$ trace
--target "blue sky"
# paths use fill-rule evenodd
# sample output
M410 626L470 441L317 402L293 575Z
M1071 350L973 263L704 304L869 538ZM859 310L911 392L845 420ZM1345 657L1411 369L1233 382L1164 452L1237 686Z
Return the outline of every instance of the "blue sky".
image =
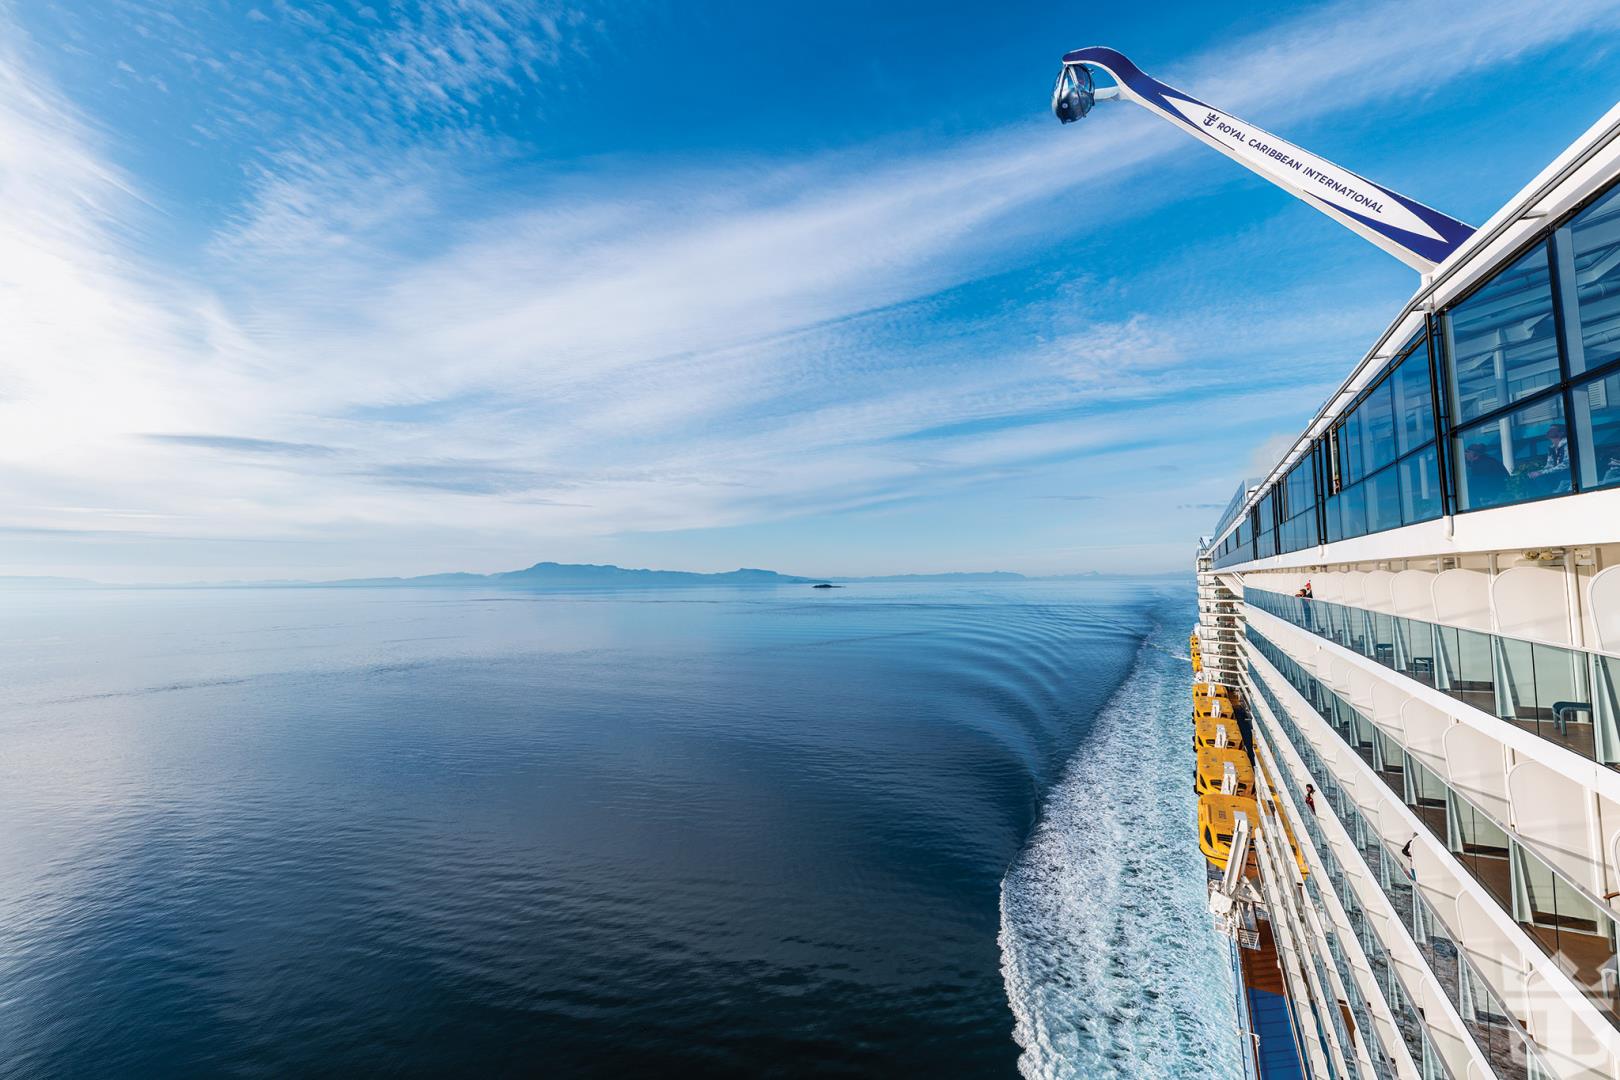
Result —
M1005 569L1034 573L1182 568L1242 476L1268 466L1417 284L1412 271L1138 109L1117 102L1066 128L1045 110L1060 55L1083 44L1112 44L1162 79L1463 220L1481 223L1616 100L1620 2L1504 3L1249 5L1240 17L1213 5L615 4L180 2L0 3L0 572L152 581L508 569L545 558L718 571L748 564L810 574Z

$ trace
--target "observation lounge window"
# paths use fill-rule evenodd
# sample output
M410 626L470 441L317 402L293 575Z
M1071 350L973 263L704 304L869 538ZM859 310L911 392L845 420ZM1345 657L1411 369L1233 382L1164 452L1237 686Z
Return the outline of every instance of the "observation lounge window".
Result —
M1565 306L1570 369L1576 373L1601 367L1620 358L1620 189L1613 189L1558 231L1558 261L1560 290Z
M1573 389L1571 418L1576 438L1580 446L1580 481L1583 491L1620 484L1620 371L1578 385Z
M1366 532L1377 532L1398 527L1402 524L1401 507L1401 495L1397 470L1387 469L1362 482L1366 507Z
M1340 516L1340 536L1346 540L1363 535L1367 532L1367 517L1366 492L1361 484L1357 484L1343 491L1337 499Z
M1354 421L1359 428L1363 465L1361 475L1369 476L1393 460L1396 456L1395 419L1390 379L1385 379L1367 396L1355 410Z
M1426 339L1420 338L1416 349L1409 354L1390 379L1394 402L1395 426L1398 453L1403 455L1434 440L1433 405L1427 349L1423 346Z
M1337 427L1339 479L1341 489L1350 485L1365 475L1363 452L1361 447L1363 431L1359 420L1353 415Z
M1452 398L1458 421L1465 422L1488 414L1559 383L1561 374L1547 247L1543 242L1512 264L1467 299L1445 313Z
M1454 454L1458 463L1459 507L1465 511L1570 492L1571 479L1569 447L1562 395L1555 394L1466 429L1454 436Z
M1409 524L1433 519L1441 515L1441 504L1438 479L1438 457L1432 445L1404 459L1399 465L1402 521Z

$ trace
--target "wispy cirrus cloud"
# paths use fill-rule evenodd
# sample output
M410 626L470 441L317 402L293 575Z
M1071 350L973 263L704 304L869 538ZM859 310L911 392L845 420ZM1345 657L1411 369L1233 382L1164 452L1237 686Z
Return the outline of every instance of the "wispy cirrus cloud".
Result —
M163 433L147 433L140 436L143 440L166 445L190 447L207 450L259 455L289 455L295 457L328 456L338 452L332 447L308 443L297 443L239 436Z
M1027 122L926 150L865 146L784 160L614 161L564 171L538 167L485 118L495 106L538 105L608 31L599 18L567 6L532 10L491 3L349 15L266 3L254 23L279 28L268 44L224 49L235 31L158 6L153 20L177 45L147 76L217 89L220 99L197 120L198 137L224 144L251 132L244 185L189 261L146 259L130 230L157 211L109 160L105 136L31 68L15 42L0 69L0 238L9 252L0 307L18 349L0 363L0 493L23 529L68 527L55 505L104 506L132 530L151 512L199 536L398 535L454 522L516 552L544 539L734 526L879 506L1038 475L1044 463L1188 449L1187 398L1224 391L1229 409L1270 417L1311 407L1300 395L1349 361L1342 349L1378 326L1384 300L1347 303L1309 286L1154 311L1116 281L1139 268L1100 260L1085 278L984 285L999 274L1064 260L1063 248L1189 193L1166 162L1186 149L1145 117L1120 109L1076 136ZM1166 68L1165 76L1277 126L1406 95L1620 22L1615 3L1565 3L1528 22L1512 5L1447 5L1442 15L1459 47L1438 50L1404 4L1335 5ZM1261 232L1211 241L1202 265L1178 268L1173 253L1148 265L1173 277L1279 240ZM265 106L290 101L333 120L290 124Z

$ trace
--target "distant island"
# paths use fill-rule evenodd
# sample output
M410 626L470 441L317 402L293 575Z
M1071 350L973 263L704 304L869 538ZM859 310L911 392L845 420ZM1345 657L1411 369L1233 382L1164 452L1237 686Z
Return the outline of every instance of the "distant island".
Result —
M656 587L695 585L811 585L818 588L837 588L847 584L866 583L977 582L1009 582L1030 580L1021 574L1002 571L896 575L865 577L805 577L749 567L718 573L622 568L614 565L539 563L525 569L484 575L458 572L409 577L352 579L321 583L328 587L494 586L533 587Z
M350 579L320 583L327 587L414 587L418 586L535 587L585 588L596 587L657 587L703 585L778 585L811 584L825 579L785 575L769 570L745 568L719 573L622 568L614 565L567 564L545 561L520 570L483 574L457 572L408 577Z
M524 569L494 573L448 572L409 577L385 577L314 581L282 580L198 582L167 584L122 585L67 577L0 576L0 588L377 588L458 587L527 589L658 588L694 586L809 586L820 589L842 588L854 584L1005 583L1088 579L1105 576L1095 571L1073 574L1035 577L1004 571L885 575L864 577L817 577L790 575L763 569L745 568L715 573L628 568L607 564L566 564L543 560ZM1110 575L1130 577L1185 577L1184 571L1153 575Z

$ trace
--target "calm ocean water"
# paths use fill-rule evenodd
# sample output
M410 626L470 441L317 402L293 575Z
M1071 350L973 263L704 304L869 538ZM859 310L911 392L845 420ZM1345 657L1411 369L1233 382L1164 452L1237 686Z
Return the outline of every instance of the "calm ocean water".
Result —
M545 594L427 590L12 591L0 594L0 1073L10 1076L279 1076L298 1073L712 1075L1222 1076L1236 1069L1230 978L1203 911L1203 870L1193 840L1183 643L1193 615L1191 586L1099 582Z

